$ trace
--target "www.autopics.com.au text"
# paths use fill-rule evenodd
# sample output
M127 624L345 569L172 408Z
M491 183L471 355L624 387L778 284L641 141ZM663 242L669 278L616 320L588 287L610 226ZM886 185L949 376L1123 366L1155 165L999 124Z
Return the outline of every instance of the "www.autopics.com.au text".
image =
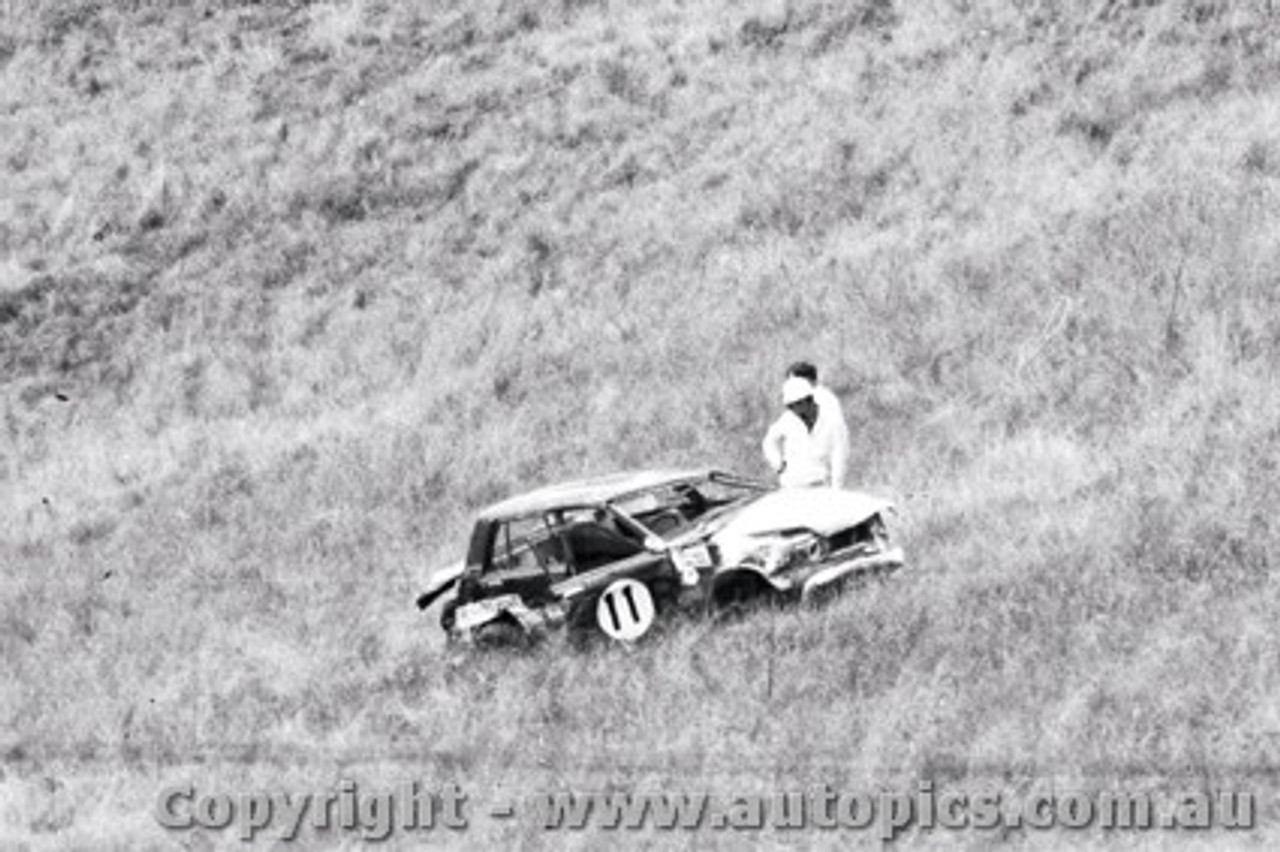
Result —
M266 830L287 841L297 839L303 830L358 832L364 840L384 840L397 831L466 831L477 812L495 820L526 819L541 830L608 830L652 828L658 830L732 830L799 829L867 831L889 840L909 830L1086 829L1120 830L1254 828L1257 809L1251 792L1194 790L1179 794L1046 791L1011 797L992 791L936 790L930 781L921 782L914 791L838 792L825 785L806 790L735 796L642 792L580 793L562 791L491 803L479 809L458 784L434 788L412 781L377 791L363 790L350 778L331 789L310 792L256 791L245 793L201 792L191 782L165 788L157 798L155 817L160 826L173 831L235 829L241 839L249 842Z

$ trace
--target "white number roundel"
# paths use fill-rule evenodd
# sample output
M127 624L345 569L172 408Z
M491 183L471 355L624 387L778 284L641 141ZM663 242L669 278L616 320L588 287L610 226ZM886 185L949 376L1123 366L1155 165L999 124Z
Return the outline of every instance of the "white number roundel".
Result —
M655 618L655 606L649 589L641 582L631 579L620 579L609 585L601 595L596 608L597 621L602 630L613 639L630 641L638 638L648 631Z

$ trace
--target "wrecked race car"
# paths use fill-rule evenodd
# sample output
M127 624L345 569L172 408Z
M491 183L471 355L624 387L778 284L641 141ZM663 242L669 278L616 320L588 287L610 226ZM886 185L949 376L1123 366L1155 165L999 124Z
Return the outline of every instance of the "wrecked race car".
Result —
M478 513L465 559L435 574L416 602L423 611L453 591L441 610L440 623L450 640L481 645L525 645L565 627L575 636L599 634L627 642L647 634L658 620L677 612L732 613L764 602L815 601L838 591L854 578L894 571L903 565L903 550L892 544L883 518L891 503L857 492L828 488L774 489L760 482L713 469L632 471L553 485L494 504Z

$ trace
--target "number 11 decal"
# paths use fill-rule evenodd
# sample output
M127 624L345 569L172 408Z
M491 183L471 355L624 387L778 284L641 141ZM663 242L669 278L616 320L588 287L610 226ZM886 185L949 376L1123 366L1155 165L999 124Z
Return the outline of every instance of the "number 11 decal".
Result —
M643 583L632 579L620 579L609 585L602 594L597 605L597 621L601 629L612 638L624 641L634 640L645 634L654 621L655 607L651 593Z

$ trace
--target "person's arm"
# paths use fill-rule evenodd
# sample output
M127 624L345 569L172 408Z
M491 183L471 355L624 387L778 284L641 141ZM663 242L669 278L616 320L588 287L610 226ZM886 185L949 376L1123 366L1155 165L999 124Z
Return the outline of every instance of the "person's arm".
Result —
M841 420L840 424L834 429L833 444L830 456L831 462L831 485L836 488L843 488L846 475L848 460L850 452L848 429Z
M828 392L827 397L831 408L832 442L830 453L831 475L831 485L836 488L843 488L847 472L847 467L850 454L850 438L848 429L839 400L835 397L834 393Z
M762 443L762 449L764 456L772 471L776 474L781 474L785 467L785 459L783 453L782 429L779 421L775 421L767 431Z

